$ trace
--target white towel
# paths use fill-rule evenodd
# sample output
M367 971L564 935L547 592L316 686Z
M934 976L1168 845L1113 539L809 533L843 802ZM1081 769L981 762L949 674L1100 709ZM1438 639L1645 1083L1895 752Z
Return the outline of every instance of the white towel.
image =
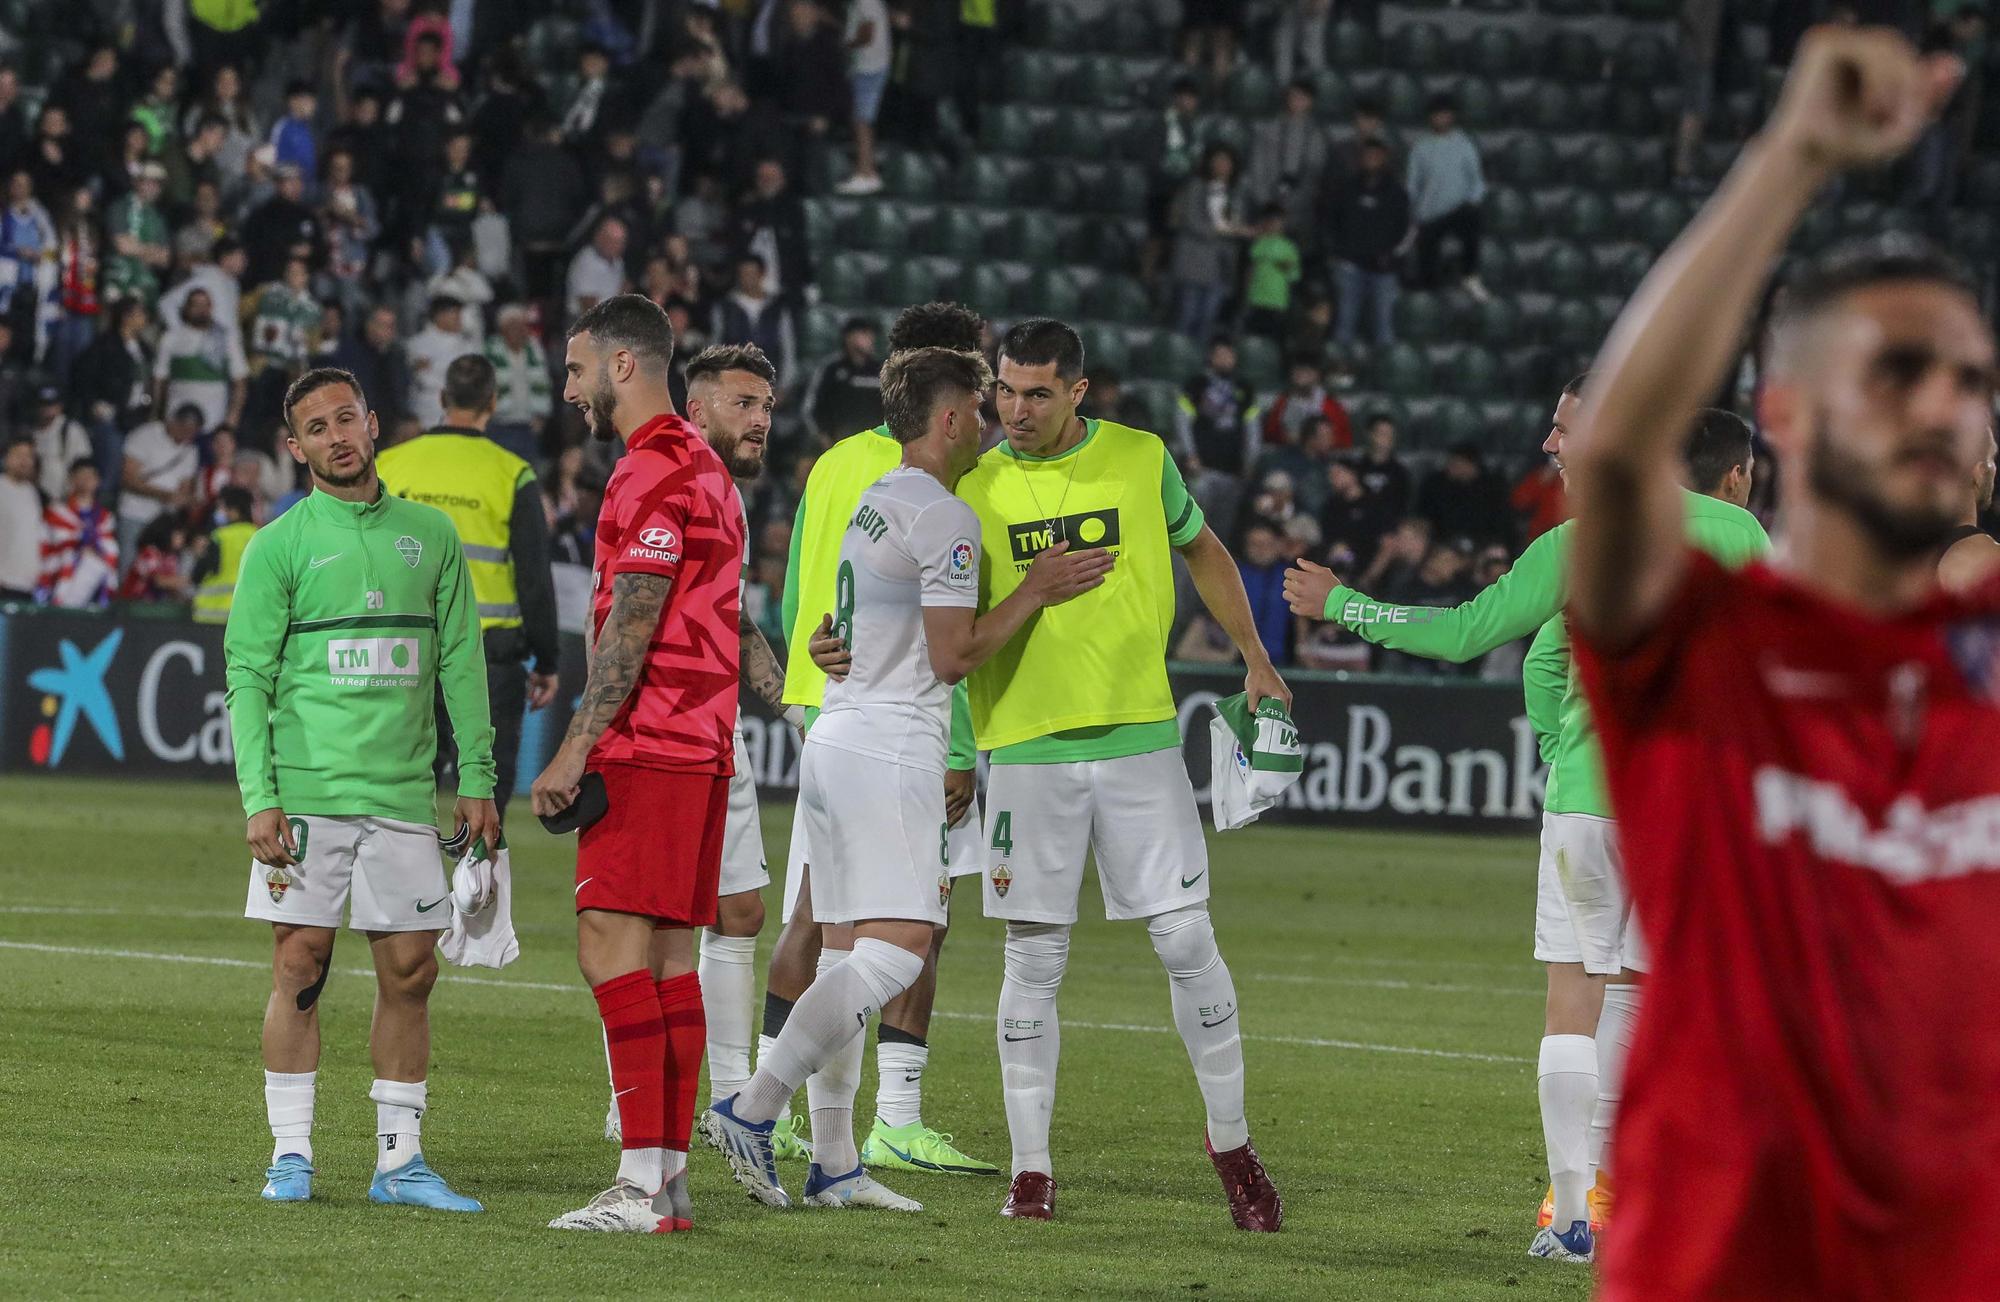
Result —
M454 869L452 883L452 921L438 942L443 958L456 965L502 968L519 956L519 946L511 920L511 879L510 856L503 837L497 855L489 858L483 841L471 846Z
M1246 695L1240 693L1215 702L1216 715L1211 724L1211 806L1213 821L1218 831L1230 830L1255 821L1262 812L1278 802L1303 771L1303 751L1296 726L1280 702L1265 697L1254 716L1247 711Z

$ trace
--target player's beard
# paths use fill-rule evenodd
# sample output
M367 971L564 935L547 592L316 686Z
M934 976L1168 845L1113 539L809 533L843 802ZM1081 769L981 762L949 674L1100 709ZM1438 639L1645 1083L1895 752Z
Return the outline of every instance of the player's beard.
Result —
M1947 542L1958 523L1956 511L1928 504L1902 507L1885 499L1879 488L1881 465L1850 455L1832 434L1828 417L1822 412L1816 417L1812 439L1806 450L1808 480L1814 492L1826 502L1849 515L1884 555L1897 560L1915 559L1935 550ZM1934 433L1949 445L1952 436L1946 431Z
M613 420L617 399L615 390L611 382L607 363L601 367L591 392L587 395L590 433L594 439L607 442L616 439L617 430Z
M719 444L715 449L732 477L739 480L755 480L760 476L764 467L765 447L746 448L739 436L724 446Z
M372 445L355 448L360 461L355 469L344 474L333 471L330 457L326 469L313 468L314 475L325 484L338 488L347 488L362 482L372 473L374 458Z

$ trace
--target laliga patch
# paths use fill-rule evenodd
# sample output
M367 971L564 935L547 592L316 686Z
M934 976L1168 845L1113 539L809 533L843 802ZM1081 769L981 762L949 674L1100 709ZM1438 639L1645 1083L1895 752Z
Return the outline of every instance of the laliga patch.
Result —
M268 892L273 904L281 904L285 895L295 880L282 865L266 868L265 877Z
M947 582L956 587L971 587L976 581L976 551L973 543L965 538L953 542L949 552Z
M396 540L394 546L408 566L414 569L420 562L423 550L422 542L409 535L403 535Z
M997 896L1005 899L1011 887L1013 875L1004 863L992 869L991 881Z
M1951 624L1945 630L1945 639L1949 655L1971 694L1990 703L2000 703L2000 618L1988 617Z

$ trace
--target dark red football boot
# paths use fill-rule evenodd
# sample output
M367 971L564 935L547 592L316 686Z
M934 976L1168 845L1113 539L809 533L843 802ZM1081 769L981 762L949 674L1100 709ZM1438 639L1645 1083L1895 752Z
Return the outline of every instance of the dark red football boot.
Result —
M1028 1171L1014 1176L1008 1197L1000 1212L1003 1217L1018 1219L1053 1220L1055 1183L1050 1175L1038 1172Z
M1248 1142L1236 1149L1219 1154L1204 1137L1204 1148L1220 1176L1235 1225L1240 1230L1258 1232L1277 1232L1282 1224L1283 1208L1281 1199L1267 1174L1253 1145Z

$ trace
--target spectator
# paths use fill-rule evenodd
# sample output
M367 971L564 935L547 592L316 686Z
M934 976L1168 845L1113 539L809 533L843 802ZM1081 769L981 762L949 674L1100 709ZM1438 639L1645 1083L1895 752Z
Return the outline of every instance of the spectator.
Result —
M112 311L112 329L98 336L80 356L72 370L69 393L71 412L82 420L89 429L95 460L112 471L103 489L115 501L126 433L150 418L153 409L152 368L145 337L150 317L144 303L135 299L120 304Z
M1292 481L1298 512L1318 519L1330 495L1329 473L1342 463L1338 460L1334 423L1323 415L1313 415L1304 421L1298 433L1288 441L1268 442L1252 473L1260 479L1275 471L1283 471Z
M1442 285L1442 252L1446 239L1455 239L1460 245L1464 288L1481 301L1489 296L1478 276L1482 202L1486 190L1479 153L1470 136L1457 126L1457 103L1450 95L1433 96L1427 110L1430 131L1412 146L1407 170L1412 212L1417 228L1418 283L1432 290Z
M501 178L506 166L525 139L528 124L541 107L543 95L520 53L513 46L496 50L486 61L486 91L469 124L474 139L473 165L484 178Z
M234 485L221 489L215 504L215 524L207 536L198 540L196 556L188 578L195 595L193 617L200 622L227 624L243 550L256 529L255 502L248 490Z
M36 599L60 608L87 608L107 605L117 586L121 553L110 513L98 503L100 473L94 461L82 459L70 466L64 498L49 505L40 518L41 560Z
M1204 469L1234 476L1240 475L1254 458L1254 450L1248 446L1253 436L1250 422L1253 394L1237 374L1238 357L1234 344L1224 336L1210 342L1207 368L1185 384L1179 406L1182 441Z
M815 0L790 0L786 7L784 32L777 43L776 54L785 71L778 90L779 106L789 122L803 129L813 139L823 138L834 124L848 120L851 102L847 74L848 61L841 33Z
M476 251L469 240L452 244L450 251L450 270L432 278L426 287L427 297L447 296L459 300L463 306L462 326L468 345L476 349L485 337L485 308L495 297L494 288L478 267Z
M1181 59L1190 68L1206 67L1211 80L1218 85L1228 80L1234 66L1246 20L1245 7L1240 0L1182 0L1182 25L1178 36Z
M9 174L27 160L31 138L27 116L22 103L20 75L12 66L0 64L0 174Z
M1379 348L1394 343L1394 311L1399 292L1396 265L1414 240L1409 195L1388 171L1388 145L1378 137L1361 143L1359 170L1334 202L1327 216L1329 245L1334 259L1339 305L1336 339L1344 348L1358 340L1364 309L1369 309L1372 340Z
M158 304L158 315L162 324L170 328L180 323L183 317L183 305L197 291L207 294L214 319L234 324L241 319L241 281L249 266L247 253L240 243L232 239L225 239L215 244L213 260L204 259L190 268L186 277L161 297Z
M54 385L45 385L37 391L27 430L41 467L40 486L44 495L51 500L59 499L63 494L68 468L74 461L92 456L92 446L85 428L65 412L62 391Z
M122 195L136 188L145 165L151 158L145 128L137 123L126 123L121 134L122 148L115 156L107 160L97 180L97 187L107 194Z
M570 507L554 522L551 546L552 563L572 565L588 569L594 565L595 528L602 505L605 484L602 479L589 475L579 475L572 478L573 493Z
M381 232L380 218L372 192L355 179L355 155L343 145L328 151L317 214L328 246L327 275L334 293L343 303L354 306L367 297L364 279L369 269L372 247Z
M193 504L200 459L195 442L203 427L203 410L191 402L174 407L165 422L155 421L136 428L126 441L118 507L118 537L121 553L133 555L140 531L163 515L185 513Z
M167 212L177 215L185 213L193 206L196 187L204 183L215 186L219 195L223 186L241 176L241 172L225 172L218 161L227 139L227 130L219 118L202 118L184 148L171 151L162 160L168 172L164 193Z
M42 297L45 314L50 318L47 354L52 371L65 382L75 358L94 337L100 309L99 295L100 249L94 193L87 188L79 188L67 196L56 227L54 295Z
M194 185L192 202L179 226L173 233L172 246L176 264L182 266L212 260L215 247L229 234L230 222L225 219L220 187L213 182L201 181Z
M759 346L770 360L782 384L792 379L794 356L793 330L789 310L767 286L765 259L754 253L747 253L737 258L734 290L716 305L711 329L712 341L719 344L753 343Z
M767 101L752 101L738 85L725 80L709 87L706 93L687 105L679 132L688 153L683 166L698 176L706 174L716 177L730 194L738 193L753 180L754 165L763 158L785 158L792 145L792 136L774 105Z
M358 332L350 335L336 355L336 364L356 375L369 408L377 413L380 426L388 427L403 413L410 385L408 368L399 342L396 316L393 307L381 304L367 313Z
M1452 607L1470 599L1477 591L1471 574L1475 548L1472 541L1462 535L1430 543L1420 564L1412 571L1406 571L1381 589L1383 600L1402 605ZM1384 672L1453 677L1471 676L1474 665L1456 664L1378 648L1377 668Z
M616 101L619 97L614 89L612 61L608 50L600 44L586 44L579 51L574 91L563 110L560 127L563 138L572 146L596 146L602 121L621 118L623 112L615 109L609 116L605 112L608 101Z
M1385 509L1385 504L1367 494L1360 477L1349 463L1336 461L1327 467L1324 477L1327 492L1318 513L1324 544L1345 552L1345 560L1334 568L1343 573L1363 572L1372 567L1385 538L1394 528L1398 516Z
M321 152L326 155L337 149L348 151L354 160L354 180L375 195L379 210L391 195L389 185L395 178L396 132L385 122L382 95L364 86L348 100L339 122L328 135Z
M242 412L248 368L239 330L234 323L216 321L208 292L198 289L185 298L179 323L170 327L161 338L153 369L157 411L167 413L191 404L199 414L202 429L225 423L238 425Z
M877 324L866 316L851 316L842 325L841 351L822 364L815 372L807 390L804 405L812 429L822 445L828 446L849 434L881 425L883 414L880 386L881 359L877 354Z
M1673 159L1673 175L1677 185L1699 185L1696 168L1714 93L1724 6L1723 0L1680 0L1677 29L1681 113L1677 129Z
M233 482L235 460L239 452L235 429L224 424L209 432L203 466L197 475L190 516L198 520L210 516L221 491Z
M883 187L875 156L875 126L889 77L891 61L891 40L888 8L884 0L854 0L848 7L844 36L848 53L848 77L855 148L854 173L837 187L839 193L850 195L878 194Z
M192 584L186 572L184 556L190 546L190 530L186 519L177 513L160 515L147 524L134 539L125 575L115 594L119 601L144 604L186 601L191 593Z
M60 104L45 104L37 120L35 139L29 156L28 167L37 190L46 193L56 193L92 182L92 169L87 160L87 153L77 143L68 113Z
M36 452L33 444L25 439L9 442L0 454L0 602L28 602L33 600L41 575L44 501L36 483Z
M45 207L35 198L35 182L27 171L16 171L8 180L8 202L0 217L0 272L0 313L23 325L32 324L44 268L52 267L58 243L54 223Z
M629 286L624 264L627 236L626 226L613 217L599 221L590 243L579 249L571 263L567 279L566 316L571 320L599 302L625 292Z
M1285 0L1276 28L1274 40L1274 69L1279 82L1291 82L1295 68L1306 73L1325 71L1326 66L1326 36L1333 0Z
M80 76L61 77L52 88L49 105L63 110L81 164L87 171L110 154L126 114L124 93L119 83L119 50L115 44L102 40L87 54Z
M496 315L497 333L487 336L484 353L495 369L498 395L495 413L486 433L500 446L531 462L540 463L543 433L553 403L548 357L540 343L530 331L528 310L518 303L503 306Z
M1411 504L1413 475L1396 450L1398 434L1394 418L1380 411L1369 416L1365 423L1362 455L1355 465L1356 474L1373 508L1390 519L1401 518Z
M459 127L447 137L434 195L428 204L427 243L427 265L434 274L441 274L453 268L452 249L471 247L474 221L480 213L482 180L472 163L474 139L469 129Z
M444 411L441 389L447 368L457 357L479 350L465 335L463 320L464 305L455 298L442 294L430 300L427 326L403 345L409 374L406 411L416 418L421 428L427 430L438 423Z
M1312 207L1328 158L1328 137L1314 115L1316 92L1310 80L1296 79L1286 87L1282 111L1275 118L1258 124L1253 132L1245 181L1250 202L1260 205L1279 204L1289 230L1300 231L1311 229Z
M803 202L790 187L784 166L772 157L757 162L752 190L736 207L734 250L739 258L745 253L757 255L765 264L768 290L792 308L803 307L805 290L814 277Z
M318 174L317 98L311 83L296 80L286 88L286 113L273 126L269 141L275 152L275 162L282 167L289 166L302 176Z
M1314 289L1302 300L1295 303L1282 343L1282 350L1286 356L1322 358L1327 356L1334 339L1334 320L1333 305L1323 292Z
M427 191L449 134L467 120L458 74L445 61L443 38L437 28L414 33L409 43L407 65L398 69L395 93L384 112L384 123L395 133L395 155L403 172L401 191L410 203L419 203Z
M1282 337L1286 328L1294 284L1302 277L1299 247L1284 233L1284 210L1274 202L1260 212L1256 238L1248 248L1249 266L1245 296L1247 307L1244 324L1245 331L1274 340Z
M276 170L276 188L269 198L250 211L243 224L242 240L248 255L248 272L251 284L260 284L280 277L288 257L304 256L312 266L317 264L325 247L324 233L316 210L306 202L304 174L293 164L281 164Z
M1442 466L1425 478L1418 491L1416 512L1430 521L1436 531L1468 536L1476 543L1513 541L1514 525L1504 483L1487 468L1477 445L1469 441L1456 444L1449 448Z
M1143 154L1151 163L1148 203L1148 239L1140 273L1151 283L1171 230L1171 216L1177 195L1194 174L1206 144L1200 113L1201 102L1198 83L1190 76L1176 77L1168 92L1168 102L1147 139Z
M1432 535L1431 523L1420 516L1410 515L1399 518L1391 530L1379 539L1373 558L1362 572L1362 579L1352 585L1359 591L1383 594L1386 600L1388 592L1404 590L1414 579L1430 550Z
M282 280L259 287L250 308L248 351L252 374L245 403L245 424L253 447L276 446L283 421L283 397L290 383L306 370L313 359L322 310L311 294L309 270L305 258L294 256L286 262Z
M244 94L241 75L234 65L224 64L214 69L208 95L185 112L181 123L183 136L191 139L199 134L200 124L206 118L222 123L223 139L214 161L221 175L227 178L240 177L246 170L251 152L264 137L261 121Z
M560 127L548 118L536 117L528 123L522 148L509 158L501 174L500 202L523 258L525 287L530 297L545 297L556 289L565 238L586 207L589 193L580 163L562 144ZM623 257L621 248L612 260Z
M146 132L148 156L155 158L179 152L180 137L177 108L180 95L179 72L173 65L165 65L155 69L146 95L132 107L129 118Z
M1266 518L1254 518L1246 528L1238 564L1259 638L1274 665L1288 665L1291 661L1291 642L1293 619L1284 594L1283 582L1287 564L1287 544L1280 525Z
M1333 447L1340 449L1349 449L1354 441L1347 409L1323 386L1323 370L1317 361L1308 356L1295 359L1290 366L1289 385L1268 403L1263 417L1262 438L1266 446L1300 442L1300 430L1310 422L1324 419L1330 427Z
M1205 338L1213 329L1237 276L1237 246L1244 233L1242 191L1236 177L1236 153L1226 145L1214 144L1206 150L1199 174L1184 185L1176 198L1168 223L1175 234L1170 272L1176 288L1176 322L1179 333L1193 339Z

